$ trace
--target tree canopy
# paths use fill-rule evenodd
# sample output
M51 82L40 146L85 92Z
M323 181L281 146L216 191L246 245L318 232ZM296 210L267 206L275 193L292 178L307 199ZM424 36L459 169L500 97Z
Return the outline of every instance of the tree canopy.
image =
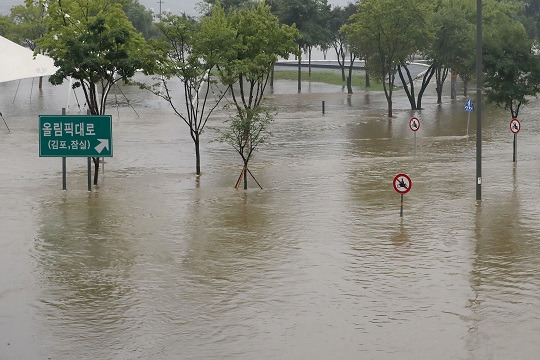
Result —
M260 3L252 8L231 11L227 17L227 27L233 30L235 35L231 46L224 49L218 54L224 61L217 66L221 82L228 86L236 112L229 124L229 130L223 134L221 139L229 144L239 153L243 160L244 188L247 188L248 163L254 151L267 137L266 127L271 119L271 112L263 107L262 101L271 70L279 57L286 58L296 50L295 40L299 37L298 31L294 26L280 25L278 19L270 11L270 7Z
M484 80L485 93L488 101L496 104L510 111L512 117L517 118L521 105L526 104L530 96L535 96L540 90L540 57L532 53L532 41L528 38L526 30L522 24L509 21L499 22L497 29L487 34L484 52L484 67L485 71Z
M140 69L150 72L152 64L149 50L142 36L136 31L119 4L104 0L87 1L83 0L64 0L60 2L51 2L48 7L47 32L37 43L55 60L55 65L60 69L48 79L54 85L60 84L66 79L71 78L75 80L73 87L82 87L88 107L92 115L101 115L105 114L107 98L112 87L119 81L127 81ZM98 177L99 159L94 158L95 169L94 184L97 184Z
M349 42L354 45L365 59L368 70L382 81L388 105L388 116L392 117L392 98L395 76L398 66L404 62L412 54L425 47L428 40L426 33L426 17L430 10L428 0L415 0L406 2L399 0L364 0L359 5L357 13L351 19L351 24L345 26L344 30L348 37Z

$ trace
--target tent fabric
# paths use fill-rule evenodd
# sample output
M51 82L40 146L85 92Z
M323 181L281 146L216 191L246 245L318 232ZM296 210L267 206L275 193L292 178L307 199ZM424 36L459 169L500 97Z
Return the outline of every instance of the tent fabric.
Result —
M58 70L54 65L54 61L52 58L38 54L35 58L32 51L5 38L0 35L0 82L4 82L21 79L53 75Z

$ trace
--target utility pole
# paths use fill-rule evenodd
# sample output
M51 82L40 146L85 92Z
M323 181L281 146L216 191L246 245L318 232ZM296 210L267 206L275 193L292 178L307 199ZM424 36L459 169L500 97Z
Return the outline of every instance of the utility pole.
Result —
M477 96L477 121L476 144L476 200L481 202L482 166L481 156L482 154L482 137L481 130L482 120L481 118L482 110L483 74L482 53L482 0L477 0L477 24L476 59Z
M159 4L159 18L161 22L162 14L162 5L164 2L163 0L159 0L157 1Z

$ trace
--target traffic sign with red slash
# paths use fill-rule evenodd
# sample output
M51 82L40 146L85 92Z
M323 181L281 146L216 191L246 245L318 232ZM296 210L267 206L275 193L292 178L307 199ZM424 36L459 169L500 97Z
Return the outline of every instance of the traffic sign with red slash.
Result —
M396 175L393 181L393 186L396 192L397 192L401 195L400 212L400 217L403 217L403 195L410 191L410 190L412 186L412 181L410 177L408 175L404 174L400 174Z
M420 128L420 121L418 118L414 117L413 116L410 120L409 124L410 128L414 133L414 156L416 156L416 134L417 132Z
M513 151L513 162L517 162L517 134L519 133L521 126L519 120L515 118L513 118L510 123L510 129L513 134L514 134Z
M418 118L414 117L410 119L409 125L411 130L415 132L419 130L420 126L420 122Z
M519 133L520 129L520 123L518 119L515 118L511 120L510 124L510 128L511 132L515 134Z

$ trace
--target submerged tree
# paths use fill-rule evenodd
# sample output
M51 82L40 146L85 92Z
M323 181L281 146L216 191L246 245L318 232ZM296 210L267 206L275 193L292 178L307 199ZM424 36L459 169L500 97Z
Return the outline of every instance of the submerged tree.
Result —
M367 69L382 82L388 106L388 116L392 118L392 100L396 74L399 66L412 54L419 49L419 42L425 41L424 37L425 31L422 27L414 26L418 15L421 11L422 7L426 5L427 1L417 0L410 2L406 2L399 0L364 0L359 4L357 13L351 18L352 22L345 28L349 40L359 50L366 60Z
M74 78L73 88L81 87L84 93L87 105L92 115L101 115L105 114L108 95L111 89L117 82L122 81L127 82L140 68L146 72L150 71L152 64L150 60L149 50L142 36L136 32L133 26L126 16L120 5L107 0L64 0L60 1L51 1L48 8L47 33L37 42L55 61L55 65L60 69L48 79L54 85L62 84L64 79ZM92 158L95 166L94 185L98 183L99 158Z
M528 103L528 97L537 95L540 91L540 58L532 53L532 42L528 37L525 29L521 23L509 22L499 22L496 30L486 35L484 54L484 86L487 100L500 106L511 113L512 118L517 118L522 105Z
M221 140L231 144L243 159L243 167L244 189L247 189L248 165L254 150L267 138L267 125L272 120L271 113L264 107L262 103L271 70L279 57L288 58L289 54L295 52L296 47L295 40L300 36L296 28L285 25L280 26L277 17L270 13L270 8L262 3L253 7L230 12L227 17L227 28L235 31L234 44L220 52L224 62L218 65L218 70L221 82L228 86L236 113L229 123L229 129L222 135Z
M314 46L324 44L327 30L326 22L331 19L327 16L328 8L327 0L279 0L274 2L275 11L281 22L287 25L296 27L301 35L296 40L298 47L298 93L301 93L302 63L302 50L308 51L309 63L311 68L311 51Z
M415 92L415 78L412 77L409 67L412 63L415 55L420 54L425 54L435 41L433 29L433 8L431 2L420 0L414 0L410 4L416 14L415 19L409 18L409 21L414 21L415 30L410 32L409 36L403 40L408 42L409 52L405 57L401 59L397 69L404 90L408 98L412 110L420 110L423 95L432 78L433 74L437 72L437 63L432 58L432 64L422 73L420 87L417 94ZM409 17L412 14L408 13Z
M214 92L210 89L216 84L212 79L212 70L227 57L220 56L231 47L235 36L235 31L228 26L224 11L221 7L217 6L213 9L211 17L203 18L201 24L190 18L173 15L164 17L158 26L163 36L153 44L155 51L161 55L158 63L159 87L154 86L150 89L169 103L176 115L180 117L189 129L190 135L194 143L196 160L196 174L201 175L200 138L213 111L217 107L225 92L219 91L215 98L209 103L210 97ZM171 78L178 78L183 83L183 92L178 97L183 99L184 111L180 109L174 88L168 83Z

